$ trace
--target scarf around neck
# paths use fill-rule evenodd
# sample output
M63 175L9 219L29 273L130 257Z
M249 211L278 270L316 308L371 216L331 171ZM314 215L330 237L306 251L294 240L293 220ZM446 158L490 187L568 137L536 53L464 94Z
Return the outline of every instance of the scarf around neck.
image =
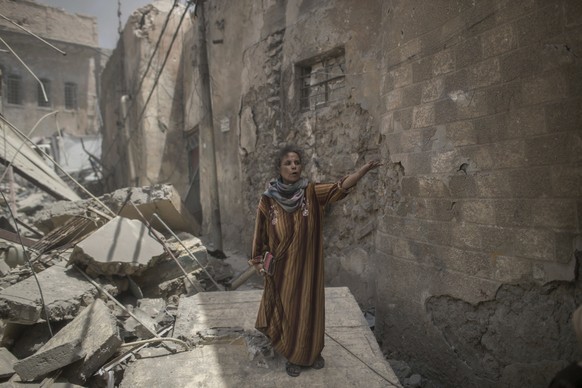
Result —
M267 190L262 194L268 197L272 198L279 203L279 204L285 211L290 213L293 212L299 208L302 202L308 182L307 178L301 178L296 182L292 184L285 184L280 177L277 179L270 180Z

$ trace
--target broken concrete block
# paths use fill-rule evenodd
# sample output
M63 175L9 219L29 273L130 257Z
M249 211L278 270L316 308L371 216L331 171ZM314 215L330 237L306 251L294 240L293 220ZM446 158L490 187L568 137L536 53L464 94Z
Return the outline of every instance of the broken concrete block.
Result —
M73 268L66 269L63 264L59 263L37 274L38 281L40 284L50 321L59 321L74 318L81 307L87 305L86 301L92 300L99 291L77 271ZM32 324L45 317L44 312L41 317L42 306L39 288L33 276L0 291L0 318L10 322L25 324Z
M69 263L80 263L87 266L86 273L91 274L116 275L131 275L145 270L151 261L164 253L164 248L151 234L146 225L139 221L120 217L115 217L110 221L78 244L69 258Z
M136 336L143 339L148 339L154 336L152 332L156 333L158 328L155 320L146 312L139 308L134 308L132 313L140 322L133 317L129 317L124 323L124 328L127 332L132 333ZM146 327L142 326L146 324Z
M11 376L15 373L14 364L19 360L7 349L1 346L0 351L0 379L6 378Z
M172 185L164 184L154 186L123 188L99 197L99 200L115 213L127 218L142 220L142 218L131 204L127 203L128 198L136 206L146 219L151 221L154 228L165 233L165 229L156 221L151 218L154 212L174 231L185 231L196 235L200 234L200 225L187 209L178 193ZM101 206L91 199L77 201L60 201L55 203L49 208L39 211L35 216L35 225L41 230L46 233L64 224L71 216L84 214L89 206L104 211Z
M116 353L122 343L117 325L117 320L110 310L103 301L98 299L84 310L75 321L63 329L70 337L74 336L78 336L83 338L81 346L85 357L66 368L64 375L68 376L71 382L79 384L84 384L89 377L98 369L111 357ZM87 314L83 319L82 314Z
M67 365L81 358L81 338L75 338L69 342L48 345L48 343L36 353L31 356L19 361L14 364L14 369L23 381L32 381L62 367Z
M60 331L33 355L17 362L14 367L19 376L25 381L34 380L51 372L80 360L67 369L66 373L74 383L82 383L110 357L119 347L121 342L115 318L102 300L97 299L94 303L87 307L70 323Z

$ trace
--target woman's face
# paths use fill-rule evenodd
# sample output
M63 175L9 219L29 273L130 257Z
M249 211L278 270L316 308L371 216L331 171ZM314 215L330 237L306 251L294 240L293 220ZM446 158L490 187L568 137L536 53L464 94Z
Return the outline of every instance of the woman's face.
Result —
M298 154L293 152L289 152L281 159L280 170L280 174L284 183L289 184L294 183L300 179L302 170L301 161Z

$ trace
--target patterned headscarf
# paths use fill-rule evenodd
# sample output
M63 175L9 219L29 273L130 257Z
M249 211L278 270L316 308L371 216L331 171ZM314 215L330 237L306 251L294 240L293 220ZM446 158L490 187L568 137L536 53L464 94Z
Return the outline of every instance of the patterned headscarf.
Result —
M282 208L287 212L292 213L300 207L303 200L308 181L306 178L301 178L293 184L285 184L281 178L270 180L267 190L262 194L268 197L272 198L277 201Z

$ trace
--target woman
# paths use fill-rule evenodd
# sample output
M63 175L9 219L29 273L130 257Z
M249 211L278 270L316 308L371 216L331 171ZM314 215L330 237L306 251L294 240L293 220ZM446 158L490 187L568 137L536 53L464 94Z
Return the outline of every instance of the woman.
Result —
M270 339L274 349L287 359L286 370L291 377L299 376L302 366L310 366L316 369L324 368L324 360L321 355L324 344L325 319L324 312L324 285L322 232L323 212L326 205L344 198L348 192L365 174L381 165L379 161L368 162L358 170L335 183L315 184L302 177L302 151L295 146L288 146L280 150L275 160L279 178L270 182L268 188L262 195L258 206L250 265L254 265L256 270L265 276L265 286L255 326ZM271 253L273 258L268 267L264 259Z

